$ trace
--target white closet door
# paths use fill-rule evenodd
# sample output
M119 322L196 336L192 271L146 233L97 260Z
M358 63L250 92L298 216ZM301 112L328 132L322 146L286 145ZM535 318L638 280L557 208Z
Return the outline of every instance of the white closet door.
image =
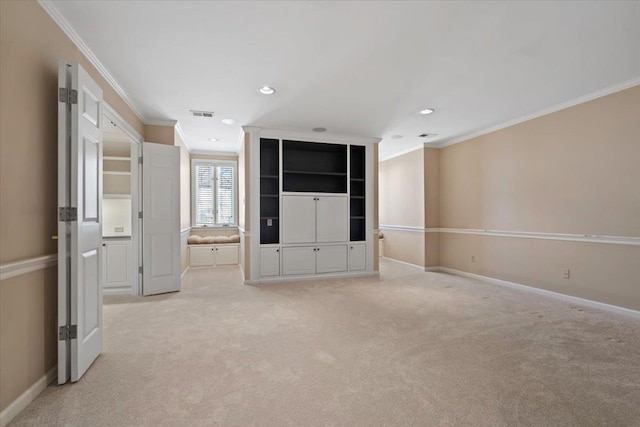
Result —
M180 254L180 147L144 142L143 149L143 295L150 295L162 293L179 291L181 287Z
M59 268L58 283L58 324L59 328L58 363L58 383L63 384L70 378L73 382L78 381L101 352L103 344L102 288L103 282L101 253L102 249L102 205L103 189L102 185L103 103L103 91L78 63L59 63L59 86L62 90L58 105L58 139L59 149L58 170L59 182L58 193L60 213L58 249ZM64 97L66 88L70 96Z
M348 229L347 225L348 217L348 200L346 196L331 197L327 196L326 197L320 196L317 201L317 228L316 230L317 242L344 242L348 240Z
M285 244L292 243L314 243L316 240L316 201L314 196L282 196L283 207L282 211L283 241Z
M321 246L317 248L316 255L316 269L317 273L342 272L347 270L347 245L338 245L336 246Z
M315 274L316 270L316 252L314 247L295 247L291 248L282 248L283 264L283 275L302 275Z

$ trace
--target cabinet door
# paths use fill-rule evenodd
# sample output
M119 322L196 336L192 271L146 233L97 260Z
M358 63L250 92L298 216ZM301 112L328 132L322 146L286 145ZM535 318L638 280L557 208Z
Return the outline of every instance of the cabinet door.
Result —
M316 252L314 247L296 247L292 248L282 248L283 264L283 275L302 275L315 274L316 270Z
M280 276L280 252L279 248L261 248L261 266L260 275L263 277L276 276Z
M214 248L209 246L207 247L196 247L192 246L189 248L190 266L213 266L215 257Z
M317 242L344 242L348 240L347 234L348 208L348 201L347 197L327 197L319 196L317 202L317 229L316 233L317 237Z
M347 270L347 245L337 245L335 246L321 246L317 248L316 255L317 268L316 269L317 273L342 272Z
M124 241L106 241L103 243L104 277L103 285L105 289L112 288L116 288L131 287L131 267L130 263L131 257L131 240Z
M349 252L349 271L366 270L366 245L362 244L351 244Z
M316 202L314 196L282 196L283 208L282 213L283 243L314 243L316 240Z
M215 265L233 265L238 264L238 247L235 245L223 245L215 247Z

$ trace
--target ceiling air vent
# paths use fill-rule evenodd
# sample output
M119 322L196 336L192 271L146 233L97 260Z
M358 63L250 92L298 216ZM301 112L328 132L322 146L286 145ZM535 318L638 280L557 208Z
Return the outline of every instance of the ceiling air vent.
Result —
M211 118L214 116L214 112L207 111L191 110L190 109L190 113L195 117L200 117Z
M424 138L433 138L437 136L438 136L438 134L432 133L423 133L419 135L419 137Z

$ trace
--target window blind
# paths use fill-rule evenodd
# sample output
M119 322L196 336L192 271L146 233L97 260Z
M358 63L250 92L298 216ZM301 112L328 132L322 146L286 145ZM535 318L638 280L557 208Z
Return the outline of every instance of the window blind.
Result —
M209 164L200 164L195 166L195 199L193 204L196 225L214 225L235 224L235 167L231 165L223 165L211 163Z

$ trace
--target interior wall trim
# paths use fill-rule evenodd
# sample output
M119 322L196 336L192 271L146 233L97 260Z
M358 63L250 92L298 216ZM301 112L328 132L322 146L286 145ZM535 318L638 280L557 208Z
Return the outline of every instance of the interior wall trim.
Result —
M7 425L23 410L50 384L57 379L58 370L56 365L45 374L0 413L0 427L4 427Z
M522 238L580 242L640 246L640 237L599 235L583 234L551 233L539 232L517 231L512 231L481 229L453 228L423 228L407 226L389 225L380 225L380 230L394 230L410 232L435 233L465 234L470 235L480 235L502 237Z
M144 140L143 136L138 133L112 106L105 101L103 101L104 114L109 120L113 120L117 121L116 126L121 130L132 140L137 144L141 144Z
M193 227L188 227L186 228L181 230L180 233L182 235L183 235L190 232L192 228Z
M177 132L185 146L186 150L190 155L193 151L189 145L187 141L186 135L185 135L183 130L179 122L176 122L174 126L174 130Z
M0 266L0 281L8 279L57 265L58 259L57 253L43 256L25 259L10 263L2 264Z
M581 304L590 307L629 316L640 319L640 311L582 298L547 290L494 278L441 266L439 267L432 267L427 271L438 271L479 280L493 284L512 288L551 297L573 303Z
M457 234L483 235L490 236L537 239L567 241L582 242L640 246L640 237L614 236L601 235L579 234L550 233L538 232L512 231L452 228L426 228L425 232L431 233L433 232Z
M146 118L127 93L82 39L58 9L54 2L47 0L37 0L40 5L49 15L78 48L81 52L98 71L101 75L112 87L138 117L145 124Z
M393 230L411 232L415 232L422 233L427 232L425 228L410 226L388 225L379 224L379 230Z

